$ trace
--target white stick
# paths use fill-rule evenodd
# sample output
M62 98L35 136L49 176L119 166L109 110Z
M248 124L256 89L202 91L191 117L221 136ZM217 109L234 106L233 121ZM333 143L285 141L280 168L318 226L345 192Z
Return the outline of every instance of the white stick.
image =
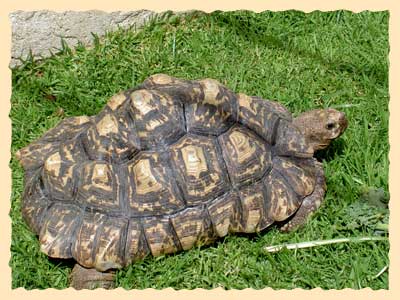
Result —
M388 265L386 265L378 274L373 277L373 279L376 279L377 278L382 274L388 269Z
M340 105L334 105L331 107L336 108L343 108L356 107L362 105L360 104L344 104Z
M336 239L312 241L296 243L292 244L284 244L272 246L265 247L264 249L268 252L277 252L285 248L290 249L294 249L307 248L324 245L331 244L349 242L373 241L387 240L389 238L385 237L358 237L356 238L340 238Z

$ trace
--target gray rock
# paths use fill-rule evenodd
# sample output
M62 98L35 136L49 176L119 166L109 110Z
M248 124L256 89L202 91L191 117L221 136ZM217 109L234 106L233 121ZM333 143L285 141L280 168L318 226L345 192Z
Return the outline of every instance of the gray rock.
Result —
M12 37L11 58L10 67L13 68L21 64L19 58L25 59L31 50L34 59L46 58L59 51L61 47L61 38L63 38L70 47L75 47L79 40L86 45L90 45L93 40L92 33L102 37L107 31L113 31L119 27L126 28L133 26L139 28L156 13L146 10L123 12L119 11L109 13L95 10L79 12L74 11L58 12L44 10L40 11L17 11L10 13L9 17L12 25Z

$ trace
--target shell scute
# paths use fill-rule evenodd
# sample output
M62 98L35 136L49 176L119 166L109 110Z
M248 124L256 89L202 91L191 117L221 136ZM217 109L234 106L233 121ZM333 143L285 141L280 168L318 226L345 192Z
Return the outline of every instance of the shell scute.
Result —
M251 97L244 94L238 94L238 112L239 110L238 118L239 122L253 129L256 133L262 137L270 144L274 144L277 128L281 119L290 122L292 118L290 113L281 105L273 101L266 100L256 97Z
M172 161L178 182L183 192L185 200L188 205L197 205L217 196L221 195L228 191L230 187L223 161L219 152L215 139L201 136L187 135L178 142L170 147Z
M117 171L118 167L115 165L100 161L87 161L82 166L80 178L77 188L77 201L85 205L99 208L115 210L120 207L120 192L123 188L120 177Z
M139 220L135 219L131 219L128 226L126 243L125 254L125 264L127 265L135 261L140 260L144 258L150 254L150 249L144 232L143 227Z
M62 143L57 151L49 155L45 161L42 171L42 178L45 188L53 199L64 200L71 200L74 198L76 179L78 176L80 163L84 162L86 158L79 139L72 139Z
M303 159L282 157L276 156L273 161L274 169L278 171L283 177L290 186L296 193L299 197L304 197L312 193L314 189L316 181L316 168L314 167L314 163L312 159Z
M51 206L46 214L46 216L40 231L39 238L41 245L41 251L51 257L62 258L72 258L71 246L74 238L75 238L74 233L79 220L79 216L81 211L77 206L57 203Z
M230 178L234 186L238 186L239 187L247 183L259 180L272 166L271 155L271 146L262 140L249 130L241 126L235 126L225 133L219 136L218 140L221 146L222 152Z
M213 202L209 203L207 209L211 219L212 225L213 223L215 233L219 236L222 237L226 235L231 232L240 232L242 227L240 222L241 216L240 199L236 191L231 191L217 198Z
M129 117L127 112L122 115L113 112L106 108L106 109L99 114L91 124L91 125L86 131L82 133L82 142L89 158L92 160L98 160L117 163L129 160L132 157L139 151L139 140L134 129L133 121Z
M135 122L137 133L140 140L141 149L145 150L162 147L168 145L177 140L185 134L185 124L183 114L183 105L167 94L162 93L158 91L140 89L131 93L130 98L130 110Z
M100 271L105 271L111 269L121 268L124 264L125 234L128 223L126 219L107 217L104 222L99 235L95 255L95 260L94 264L96 269Z
M268 203L267 199L266 190L262 182L258 182L248 186L246 186L239 190L239 194L241 201L242 213L241 218L242 230L249 233L253 232L257 232L265 228L270 225L275 221L268 215Z
M171 172L167 158L157 152L141 152L134 161L127 165L127 195L129 204L132 211L133 215L153 215L170 214L180 209L184 208L185 204Z
M23 200L21 204L21 211L24 218L28 224L33 230L38 235L42 226L42 220L50 203L42 182L40 178L40 171L35 171L30 177L26 175L25 184L25 188L23 196Z
M230 91L219 83L218 81L209 79L199 81L202 92L201 94L203 97L201 104L197 103L189 104L185 106L185 112L188 132L218 135L225 131L235 123L237 119L237 107L235 94Z
M168 216L164 217L158 217L146 218L142 221L145 237L152 255L155 256L177 252L180 249L179 242L176 238L173 232L174 229L172 227Z
M216 238L212 225L211 221L206 211L203 207L197 206L199 207L188 208L178 213L171 217L171 222L178 238L181 246L183 250L189 249L196 245L200 245L207 244Z
M75 241L72 248L72 255L76 261L77 261L83 266L87 268L92 268L95 264L95 253L97 244L98 236L103 225L107 217L105 214L99 213L85 212L82 221L79 225L77 229Z
M61 143L67 140L76 138L79 134L83 132L88 128L91 118L86 116L82 116L78 117L71 117L63 120L55 127L51 129L40 138L16 152L16 156L20 161L25 170L35 169L42 166L48 155L58 150Z
M291 186L287 183L280 173L274 169L264 178L263 182L266 187L266 194L269 208L268 211L268 216L275 221L283 221L289 217L297 210L301 203L302 198L297 195L293 190Z

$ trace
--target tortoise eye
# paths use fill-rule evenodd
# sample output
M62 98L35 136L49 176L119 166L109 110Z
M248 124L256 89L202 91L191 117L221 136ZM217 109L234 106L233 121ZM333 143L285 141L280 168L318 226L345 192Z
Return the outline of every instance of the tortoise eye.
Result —
M335 123L329 122L328 124L327 122L326 128L327 130L331 130L335 128Z

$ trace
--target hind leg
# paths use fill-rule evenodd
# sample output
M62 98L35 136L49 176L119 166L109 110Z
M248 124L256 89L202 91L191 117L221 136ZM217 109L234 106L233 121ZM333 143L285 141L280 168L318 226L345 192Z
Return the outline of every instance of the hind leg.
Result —
M85 289L94 289L98 288L111 289L115 287L115 283L114 281L115 277L115 273L110 271L104 272L100 272L93 268L89 269L83 267L76 263L71 273L70 282L70 286L78 290Z
M316 174L316 185L314 190L311 194L304 198L302 204L293 216L288 219L279 229L284 232L288 232L296 229L306 223L308 218L320 207L324 198L326 187L324 172L322 165L322 163L315 161L317 171Z

